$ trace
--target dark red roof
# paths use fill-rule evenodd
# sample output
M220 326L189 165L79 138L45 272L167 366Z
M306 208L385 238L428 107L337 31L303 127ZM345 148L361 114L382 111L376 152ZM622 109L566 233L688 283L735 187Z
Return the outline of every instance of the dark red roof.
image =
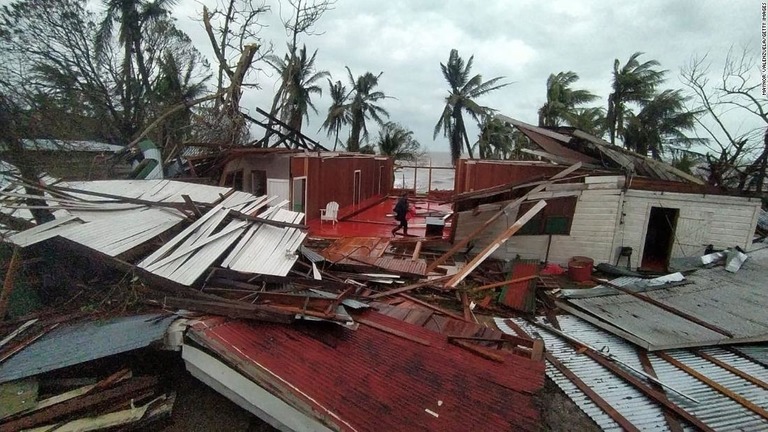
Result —
M429 346L364 325L355 332L338 327L318 329L318 326L292 326L213 319L192 328L193 339L211 348L231 364L239 365L240 372L302 411L319 418L332 428L361 431L407 431L528 430L539 429L539 413L532 394L543 386L544 363L498 351L505 359L504 363L492 362L448 343L444 335L374 312L363 315L367 320L427 342Z

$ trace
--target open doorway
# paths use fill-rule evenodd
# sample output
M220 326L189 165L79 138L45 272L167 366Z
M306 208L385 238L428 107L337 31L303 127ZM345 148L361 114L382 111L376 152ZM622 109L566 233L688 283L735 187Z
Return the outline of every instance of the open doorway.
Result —
M354 173L353 197L353 204L358 205L361 200L361 170L355 170Z
M296 212L305 212L306 202L306 185L307 177L297 177L293 179L292 202L292 210Z
M267 174L265 170L252 170L251 173L251 194L258 196L262 196L267 194Z
M666 272L668 266L675 237L675 231L679 214L679 209L659 207L652 207L649 216L641 264L642 269L662 272Z

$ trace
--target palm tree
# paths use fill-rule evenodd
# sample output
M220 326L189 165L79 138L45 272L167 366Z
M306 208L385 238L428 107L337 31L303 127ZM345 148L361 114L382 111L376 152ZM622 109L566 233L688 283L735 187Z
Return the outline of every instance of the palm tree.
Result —
M445 137L449 138L452 160L454 164L461 155L463 142L466 147L469 157L473 157L472 148L469 141L463 117L463 110L470 114L479 124L479 118L493 110L476 104L475 99L490 92L506 86L507 83L499 85L495 84L504 77L497 77L483 83L480 73L470 78L474 55L465 64L456 49L451 49L447 64L440 64L443 76L450 86L450 93L445 99L446 103L443 112L434 129L433 138L436 138L441 129Z
M133 84L131 83L133 76L133 60L135 55L137 70L145 92L149 92L151 88L149 80L149 73L144 60L142 42L145 25L151 22L164 18L169 12L167 8L173 6L178 0L156 0L149 2L138 0L103 0L106 7L105 15L96 33L96 53L99 57L104 54L112 38L114 24L119 23L118 40L124 51L122 72L126 88L130 88Z
M615 137L623 135L624 121L627 114L626 103L642 103L651 99L655 92L656 86L663 82L666 71L653 69L661 64L657 61L651 60L641 64L638 59L643 53L637 52L632 55L624 66L620 68L620 62L616 58L614 63L612 88L613 90L608 99L607 121L611 144L615 144Z
M596 99L598 97L587 90L575 90L569 87L577 81L579 77L575 72L569 71L556 74L551 74L547 80L547 101L539 110L539 126L553 127L561 125L561 121L570 123L571 117L575 114L576 106L588 103Z
M423 153L419 142L413 138L413 132L396 123L388 122L381 127L377 144L380 154L389 156L394 160L416 161Z
M480 129L478 140L475 145L478 149L480 159L507 159L514 151L515 145L513 136L515 129L501 120L489 115L483 117L482 123L478 125Z
M335 137L333 150L335 151L339 142L339 134L342 127L350 122L347 112L344 107L348 96L346 87L339 80L334 83L329 79L327 79L332 100L327 116L320 129L326 129L327 135L330 138L333 133Z
M347 111L351 125L350 135L347 142L347 150L351 152L356 152L360 150L360 145L361 139L366 142L368 138L368 132L366 122L368 119L372 119L381 125L385 124L381 117L389 118L389 112L374 103L389 97L381 91L374 91L374 88L378 85L382 72L377 75L367 72L355 79L348 67L346 67L352 88L347 98L348 103L344 105L344 110Z
M678 90L665 90L646 103L636 116L630 116L623 134L625 146L629 149L643 155L650 153L654 159L660 160L663 152L663 139L668 137L686 139L684 131L693 129L697 113L685 110L686 97Z
M165 52L160 64L159 76L153 90L154 96L158 103L158 107L160 112L169 107L185 101L196 99L206 92L206 81L211 78L210 74L195 82L195 62L188 62L185 66L175 53L169 50ZM190 106L173 114L167 118L159 129L160 137L159 141L164 148L169 151L178 150L185 132L189 132L193 113Z
M569 115L568 122L569 125L599 138L603 138L606 132L607 127L606 122L605 109L598 107L592 107L588 108L577 108Z
M315 72L314 62L316 58L317 50L313 53L311 57L307 57L306 46L302 46L297 55L287 55L282 59L273 55L266 58L267 62L280 74L283 81L282 103L278 108L284 121L294 130L300 132L302 127L303 119L309 120L309 108L318 113L311 99L312 94L322 94L322 88L315 83L322 78L331 75L326 71Z

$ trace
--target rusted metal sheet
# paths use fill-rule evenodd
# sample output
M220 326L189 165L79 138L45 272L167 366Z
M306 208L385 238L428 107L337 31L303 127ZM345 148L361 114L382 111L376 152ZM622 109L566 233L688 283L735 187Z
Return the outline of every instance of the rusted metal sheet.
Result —
M506 285L502 291L498 302L518 310L531 313L535 308L535 291L536 283L535 278ZM510 279L515 279L538 275L539 271L539 264L538 260L519 260L514 262L510 275Z
M360 326L357 331L340 330L332 344L289 326L235 321L204 322L192 328L190 334L194 341L203 345L238 367L240 372L298 409L321 420L329 427L340 430L375 431L379 430L398 431L426 430L463 431L480 428L491 430L539 430L539 415L533 395L543 384L543 363L498 351L505 363L489 361L449 343L444 335L376 313L368 313L363 316L367 321L427 342L429 346L368 326Z

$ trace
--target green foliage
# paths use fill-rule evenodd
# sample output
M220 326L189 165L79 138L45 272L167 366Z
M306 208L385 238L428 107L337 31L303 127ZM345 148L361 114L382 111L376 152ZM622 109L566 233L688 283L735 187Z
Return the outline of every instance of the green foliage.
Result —
M389 118L389 113L383 108L375 104L388 97L385 93L375 90L379 83L379 79L383 73L377 75L367 72L356 79L353 76L349 68L347 66L348 77L351 87L351 92L346 98L346 102L343 106L343 109L347 114L341 117L348 118L351 125L351 131L347 143L347 150L351 152L356 152L360 150L361 141L367 141L369 136L366 122L371 119L380 125L384 124L383 117Z
M332 101L326 117L320 129L326 129L328 138L333 134L335 135L334 146L334 152L339 142L339 134L342 127L347 124L351 123L351 119L348 112L345 108L348 95L346 87L339 81L333 82L328 78L329 91Z
M280 75L283 82L283 93L282 102L278 109L284 122L296 130L300 132L302 128L303 119L309 120L309 110L318 113L311 99L312 94L322 95L322 88L316 83L321 79L331 75L326 71L316 71L315 64L317 50L308 58L305 45L298 53L286 54L282 60L276 56L268 56L266 60Z
M645 103L638 114L629 116L627 125L623 135L625 146L629 149L643 155L650 153L653 158L660 160L663 152L662 142L665 137L685 138L684 131L693 130L697 113L686 111L685 106L686 97L678 90L665 90Z
M463 116L464 112L468 113L478 124L481 117L492 112L490 108L478 105L474 100L479 97L508 85L508 83L497 84L504 77L497 77L484 82L480 74L470 77L474 55L465 63L455 48L450 52L447 64L440 63L443 76L450 88L449 94L445 99L446 105L434 129L433 139L442 131L444 136L449 139L450 149L453 163L462 156L462 142L466 147L469 157L473 157L472 148L469 142Z
M620 62L617 58L614 63L613 72L612 91L608 99L608 108L606 118L611 143L615 144L615 137L623 135L625 119L628 115L628 108L627 104L632 103L642 104L653 98L657 86L663 82L667 71L654 69L660 65L658 61L652 60L642 63L637 59L644 53L634 52L624 66L620 67Z
M411 161L416 162L418 158L424 154L418 141L413 138L413 132L396 123L388 122L379 130L378 146L380 154L388 156L395 160Z
M547 81L547 101L539 110L539 126L552 127L561 125L564 122L571 124L576 113L577 106L597 100L597 96L586 90L575 90L571 88L571 85L578 81L579 77L575 72L568 71L555 74L551 74Z

